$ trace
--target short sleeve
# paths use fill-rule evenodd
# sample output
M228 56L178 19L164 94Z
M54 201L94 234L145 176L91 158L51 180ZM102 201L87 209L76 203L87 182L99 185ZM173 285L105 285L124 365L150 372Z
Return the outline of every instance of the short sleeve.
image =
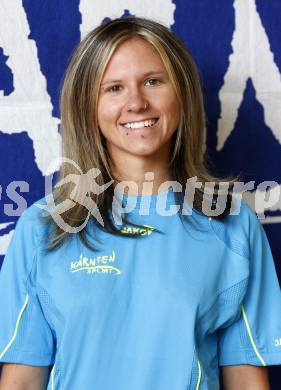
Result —
M243 218L243 223L248 226L248 245L249 277L247 287L242 305L239 309L240 314L235 322L227 328L220 329L218 333L218 357L220 366L229 365L249 364L253 365L262 366L281 364L281 297L280 288L273 259L272 254L266 234L262 225L253 211L247 208L247 221Z
M10 362L38 366L45 366L52 365L54 361L54 339L52 331L44 316L36 290L36 250L37 246L35 224L33 219L28 216L28 208L21 216L18 221L3 263L0 274L0 363Z

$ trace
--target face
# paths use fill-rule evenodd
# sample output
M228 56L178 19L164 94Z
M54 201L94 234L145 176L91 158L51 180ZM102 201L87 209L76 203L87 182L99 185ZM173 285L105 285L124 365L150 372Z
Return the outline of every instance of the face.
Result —
M105 71L101 84L98 101L98 120L99 126L106 140L108 152L114 161L129 155L139 156L139 158L158 158L164 155L168 158L172 137L178 126L180 115L179 105L170 79L160 56L154 47L146 41L138 37L134 37L123 43L116 49Z

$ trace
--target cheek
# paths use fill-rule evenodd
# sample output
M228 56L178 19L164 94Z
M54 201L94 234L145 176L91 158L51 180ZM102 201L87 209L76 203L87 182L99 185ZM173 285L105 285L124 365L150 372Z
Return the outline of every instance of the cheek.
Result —
M180 108L176 97L172 97L174 98L168 103L166 107L166 111L168 115L169 120L172 124L177 126L179 122L180 118Z
M102 100L98 106L98 122L101 127L103 123L104 124L116 123L120 111L119 107L115 102L111 102L104 100L103 102Z
M174 119L177 124L177 126L180 120L180 113L181 111L179 102L177 96L174 94L172 98L172 102L174 114Z
M176 103L174 109L175 113L174 116L174 120L177 126L179 125L180 119L180 108L178 103Z
M176 95L173 89L171 88L167 88L160 98L162 99L157 101L161 102L161 107L164 113L166 113L169 118L178 118L180 110L178 100Z

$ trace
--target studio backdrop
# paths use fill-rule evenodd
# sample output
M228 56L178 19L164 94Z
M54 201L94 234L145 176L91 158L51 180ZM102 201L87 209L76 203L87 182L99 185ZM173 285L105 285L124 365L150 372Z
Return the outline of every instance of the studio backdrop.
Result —
M258 206L260 217L270 242L279 278L281 281L281 243L280 238L281 208L280 184L281 180L281 0L80 0L0 0L0 265L5 254L19 216L24 209L45 195L45 180L50 174L50 162L60 156L61 146L59 100L59 90L65 70L74 47L88 31L109 19L130 15L152 18L168 26L182 38L190 50L198 65L204 93L207 122L206 129L206 145L214 174L223 176L240 174L248 191L246 198L251 207ZM280 389L277 379L280 366L271 371L272 389ZM276 339L276 347L281 349L281 342Z

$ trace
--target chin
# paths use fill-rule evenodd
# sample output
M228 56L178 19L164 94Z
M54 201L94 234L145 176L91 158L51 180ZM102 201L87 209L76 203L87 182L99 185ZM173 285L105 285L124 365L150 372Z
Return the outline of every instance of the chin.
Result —
M148 148L141 148L137 149L137 148L133 150L128 150L129 153L135 156L143 157L147 157L155 155L156 156L160 150L161 149L155 148L156 149Z

